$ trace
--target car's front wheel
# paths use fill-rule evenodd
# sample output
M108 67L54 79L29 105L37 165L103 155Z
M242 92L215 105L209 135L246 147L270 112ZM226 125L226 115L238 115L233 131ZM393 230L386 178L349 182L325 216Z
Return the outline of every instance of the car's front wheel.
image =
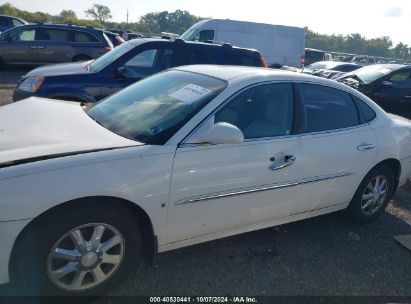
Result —
M17 279L30 294L75 295L87 296L107 293L132 269L137 265L141 255L141 241L139 228L128 209L118 204L101 204L85 202L84 204L67 205L44 216L30 227L16 246L14 252L15 256L15 272Z
M346 211L349 217L359 222L366 223L374 220L383 213L391 198L394 192L395 184L394 185L395 180L394 175L391 169L385 166L378 166L368 173L361 183L356 192Z

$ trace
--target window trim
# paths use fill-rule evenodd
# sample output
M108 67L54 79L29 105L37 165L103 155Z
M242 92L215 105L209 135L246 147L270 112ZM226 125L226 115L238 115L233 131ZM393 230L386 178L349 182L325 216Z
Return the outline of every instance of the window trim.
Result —
M294 133L294 122L296 119L295 115L296 103L296 98L294 90L295 81L285 80L276 80L274 81L265 81L249 85L236 92L230 96L223 102L211 112L200 122L178 143L177 147L180 148L186 147L205 146L218 146L218 144L209 144L197 143L199 144L186 143L186 140L190 138L192 134L198 131L215 113L221 109L235 98L244 92L248 90L261 85L272 84L276 84L287 83L292 85L293 97L293 119L292 130L291 134L287 135L274 136L270 137L264 137L256 138L244 139L243 143L249 143L262 141L266 141L276 139L284 139L296 137L302 135Z

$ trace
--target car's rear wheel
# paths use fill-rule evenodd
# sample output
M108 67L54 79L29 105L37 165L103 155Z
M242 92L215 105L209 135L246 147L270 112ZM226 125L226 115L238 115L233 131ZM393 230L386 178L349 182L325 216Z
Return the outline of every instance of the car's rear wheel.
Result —
M139 228L134 218L127 208L117 204L99 204L86 202L85 204L68 205L59 210L45 216L31 226L14 249L16 277L29 294L52 295L75 295L80 296L101 295L110 291L130 270L134 268L141 259L142 249Z
M378 166L368 173L361 183L356 192L346 211L350 218L363 223L372 221L379 217L384 211L390 200L394 192L395 184L394 174L390 168L383 166Z

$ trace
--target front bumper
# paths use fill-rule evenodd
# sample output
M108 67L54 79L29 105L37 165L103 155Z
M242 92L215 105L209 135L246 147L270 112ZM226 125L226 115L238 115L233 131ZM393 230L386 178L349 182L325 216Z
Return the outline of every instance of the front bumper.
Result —
M23 229L32 219L26 219L24 220L8 221L4 222L0 222L0 280L0 284L6 283L10 281L9 269L9 265L11 254L15 241L20 233Z
M13 93L12 100L13 98L13 102L19 101L29 97L34 96L33 93L20 90L16 88Z

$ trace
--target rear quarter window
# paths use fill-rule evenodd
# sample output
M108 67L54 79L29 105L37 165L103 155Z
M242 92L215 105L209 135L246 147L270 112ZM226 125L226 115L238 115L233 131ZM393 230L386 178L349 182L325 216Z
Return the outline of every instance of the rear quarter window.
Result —
M362 100L355 96L352 96L358 107L360 111L360 112L361 123L367 123L373 120L376 116L376 114L374 110L367 104Z
M99 42L99 40L94 36L88 33L84 32L83 32L78 31L74 32L74 42Z

